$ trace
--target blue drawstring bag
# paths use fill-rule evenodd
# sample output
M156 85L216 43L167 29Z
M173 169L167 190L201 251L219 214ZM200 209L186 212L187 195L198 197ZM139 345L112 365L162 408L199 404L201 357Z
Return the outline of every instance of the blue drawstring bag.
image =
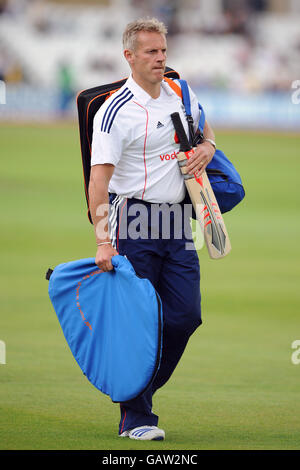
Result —
M73 355L81 369L91 383L103 393L110 396L113 402L121 402L130 400L145 392L153 380L161 362L163 317L160 297L149 280L137 277L133 267L126 257L119 255L112 257L113 271L102 272L97 266L93 257L57 265L53 271L49 269L46 277L49 281L49 295L64 335Z

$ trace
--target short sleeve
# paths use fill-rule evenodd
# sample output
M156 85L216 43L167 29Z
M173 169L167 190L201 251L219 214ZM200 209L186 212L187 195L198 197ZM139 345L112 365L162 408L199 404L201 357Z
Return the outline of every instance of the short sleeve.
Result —
M101 130L101 123L103 112L101 108L96 114L94 118L93 127L93 133L91 155L91 166L99 164L103 164L108 163L116 166L120 159L123 151L124 139L121 131L115 119L114 123L108 133Z

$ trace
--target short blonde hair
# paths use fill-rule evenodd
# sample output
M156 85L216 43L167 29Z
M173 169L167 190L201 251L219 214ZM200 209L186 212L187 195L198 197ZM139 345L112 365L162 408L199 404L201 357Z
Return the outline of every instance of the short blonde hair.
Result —
M167 34L167 28L164 23L155 18L140 18L128 24L123 34L123 44L124 50L127 49L134 50L136 46L136 39L137 33L141 31L156 32L165 35Z

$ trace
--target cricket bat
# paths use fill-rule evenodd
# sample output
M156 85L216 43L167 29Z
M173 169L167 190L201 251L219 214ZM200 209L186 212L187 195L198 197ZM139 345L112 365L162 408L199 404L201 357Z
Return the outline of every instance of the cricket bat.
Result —
M230 252L231 246L227 230L221 212L214 193L209 181L208 177L205 170L201 175L199 170L192 175L187 173L185 166L188 160L194 151L189 142L182 123L179 113L176 112L170 115L180 144L180 148L177 157L180 168L184 178L185 184L194 208L196 216L202 230L205 242L210 258L215 259L223 258Z

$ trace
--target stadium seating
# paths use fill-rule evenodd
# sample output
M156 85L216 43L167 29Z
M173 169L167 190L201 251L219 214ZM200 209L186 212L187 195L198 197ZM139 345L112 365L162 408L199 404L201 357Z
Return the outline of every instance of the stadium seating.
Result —
M44 2L43 7L37 10L28 8L25 13L17 15L5 14L0 16L0 43L21 65L29 83L47 87L55 87L57 83L57 72L60 62L66 62L71 66L74 74L74 86L78 89L84 88L125 76L129 71L122 55L121 36L124 25L134 17L134 13L128 3L124 2L121 16L118 7L104 7L53 4ZM255 41L249 42L248 38L241 35L231 34L207 34L201 31L201 22L198 30L185 31L179 20L181 33L171 37L168 63L185 75L193 85L245 90L285 87L286 75L294 76L298 68L300 51L299 17L280 16L280 22L276 15L267 14L256 17L253 32ZM183 16L186 21L192 18L193 11L186 9Z

